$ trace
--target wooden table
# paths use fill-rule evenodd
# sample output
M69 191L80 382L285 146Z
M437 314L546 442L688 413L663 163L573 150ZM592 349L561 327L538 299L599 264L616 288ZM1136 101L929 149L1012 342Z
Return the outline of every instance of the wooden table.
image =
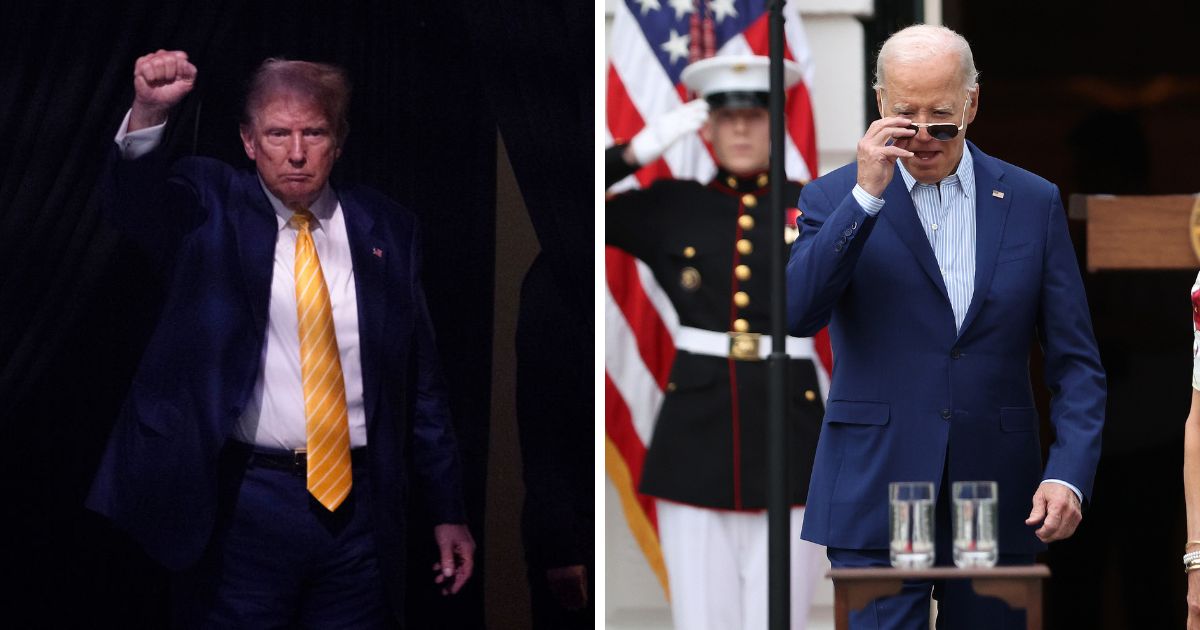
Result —
M831 569L827 575L833 580L835 596L835 629L848 630L850 613L862 608L876 598L900 593L904 579L928 580L951 579L971 579L976 593L983 596L997 597L1015 609L1026 609L1027 630L1042 630L1042 580L1050 576L1049 568L1041 563L1035 565L964 569L953 567L938 567L926 569L899 569L888 567L849 569Z

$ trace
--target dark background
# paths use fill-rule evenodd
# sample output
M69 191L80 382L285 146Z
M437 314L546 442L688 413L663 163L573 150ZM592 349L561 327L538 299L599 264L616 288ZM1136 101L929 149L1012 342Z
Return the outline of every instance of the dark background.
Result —
M1200 22L1200 3L1156 0L1133 3L1111 0L1050 2L1030 0L995 2L944 0L943 22L969 39L981 77L980 110L968 137L989 154L1037 173L1060 186L1065 204L1071 194L1189 194L1200 190L1200 163L1194 150L1200 140L1200 68L1195 51L1195 25ZM1046 590L1046 629L1180 628L1186 623L1186 581L1179 562L1186 537L1182 480L1183 429L1190 403L1191 334L1189 292L1197 271L1124 271L1086 272L1086 227L1083 221L1071 221L1072 235L1082 268L1101 358L1108 375L1108 404L1101 459L1092 498L1075 537L1055 544L1041 558L1053 571ZM884 36L921 18L921 2L876 0L876 19L866 21L870 65ZM1034 348L1034 385L1045 418L1048 395L1041 383L1040 361ZM1053 439L1050 427L1044 426L1043 445ZM1184 217L1178 229L1189 229Z
M972 43L982 75L981 113L971 137L993 155L1035 171L1059 185L1066 199L1070 194L1179 194L1200 191L1200 163L1192 156L1200 133L1200 76L1191 28L1200 21L1200 4L1184 2L1036 2L1020 0L1003 4L958 2L955 11L947 6L947 24L960 29ZM1090 507L1075 537L1053 546L1045 558L1054 574L1047 592L1047 628L1168 628L1184 626L1186 581L1179 564L1186 535L1183 506L1182 469L1183 424L1190 406L1191 330L1190 288L1197 272L1189 271L1121 271L1084 274L1109 392L1103 450ZM1083 222L1072 222L1073 236L1083 263L1086 240Z
M0 273L0 556L8 586L0 597L6 627L164 627L167 578L124 536L81 507L98 459L157 315L163 282L136 249L99 220L93 189L115 132L132 99L132 67L136 57L159 48L185 50L199 70L198 86L175 113L166 133L166 146L178 154L199 153L249 167L235 133L244 81L262 59L271 56L334 62L346 68L354 85L350 138L333 177L372 185L419 214L424 236L426 289L450 388L463 461L472 531L478 543L476 578L451 602L435 595L422 551L433 552L431 529L415 518L409 618L413 627L483 628L483 594L487 573L482 563L491 377L497 135L499 129L544 255L554 262L550 290L580 316L569 334L593 335L592 268L593 7L565 7L553 2L356 2L118 1L0 2Z

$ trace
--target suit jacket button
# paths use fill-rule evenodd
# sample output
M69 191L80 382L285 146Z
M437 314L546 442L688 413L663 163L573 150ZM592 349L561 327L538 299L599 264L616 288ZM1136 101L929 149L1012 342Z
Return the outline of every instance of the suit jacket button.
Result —
M958 348L954 348L951 352L951 358L953 359L957 359L961 358L962 354L960 350Z
M948 420L952 418L952 413L950 409L942 409L941 411L941 415L944 419Z

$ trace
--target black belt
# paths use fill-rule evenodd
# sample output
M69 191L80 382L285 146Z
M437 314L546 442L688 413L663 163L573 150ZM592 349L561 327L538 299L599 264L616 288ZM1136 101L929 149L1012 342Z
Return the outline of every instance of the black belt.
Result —
M250 450L246 466L260 466L291 473L298 476L307 476L307 453L301 449L290 451L268 449L239 443L239 446ZM351 462L353 466L366 463L367 447L351 448Z

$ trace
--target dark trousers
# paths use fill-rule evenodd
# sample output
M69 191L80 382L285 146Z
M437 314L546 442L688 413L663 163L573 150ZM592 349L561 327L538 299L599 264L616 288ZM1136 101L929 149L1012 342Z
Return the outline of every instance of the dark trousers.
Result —
M331 513L308 494L304 475L265 463L246 448L235 446L228 449L222 465L218 518L211 543L198 566L176 576L172 586L172 615L175 628L244 628L249 629L304 628L392 628L376 553L371 520L369 477L364 457L354 464L352 491L345 501Z
M997 598L980 596L975 593L969 580L905 580L900 595L878 598L850 616L851 630L925 630L929 628L931 595L938 603L937 628L941 630L1022 630L1027 626L1024 610L1014 610ZM952 547L952 525L950 515L950 484L944 479L935 509L936 566L953 566ZM826 552L833 568L890 567L889 550L865 550L830 548ZM1033 564L1034 556L1030 554L1001 554L997 564L1007 566Z

